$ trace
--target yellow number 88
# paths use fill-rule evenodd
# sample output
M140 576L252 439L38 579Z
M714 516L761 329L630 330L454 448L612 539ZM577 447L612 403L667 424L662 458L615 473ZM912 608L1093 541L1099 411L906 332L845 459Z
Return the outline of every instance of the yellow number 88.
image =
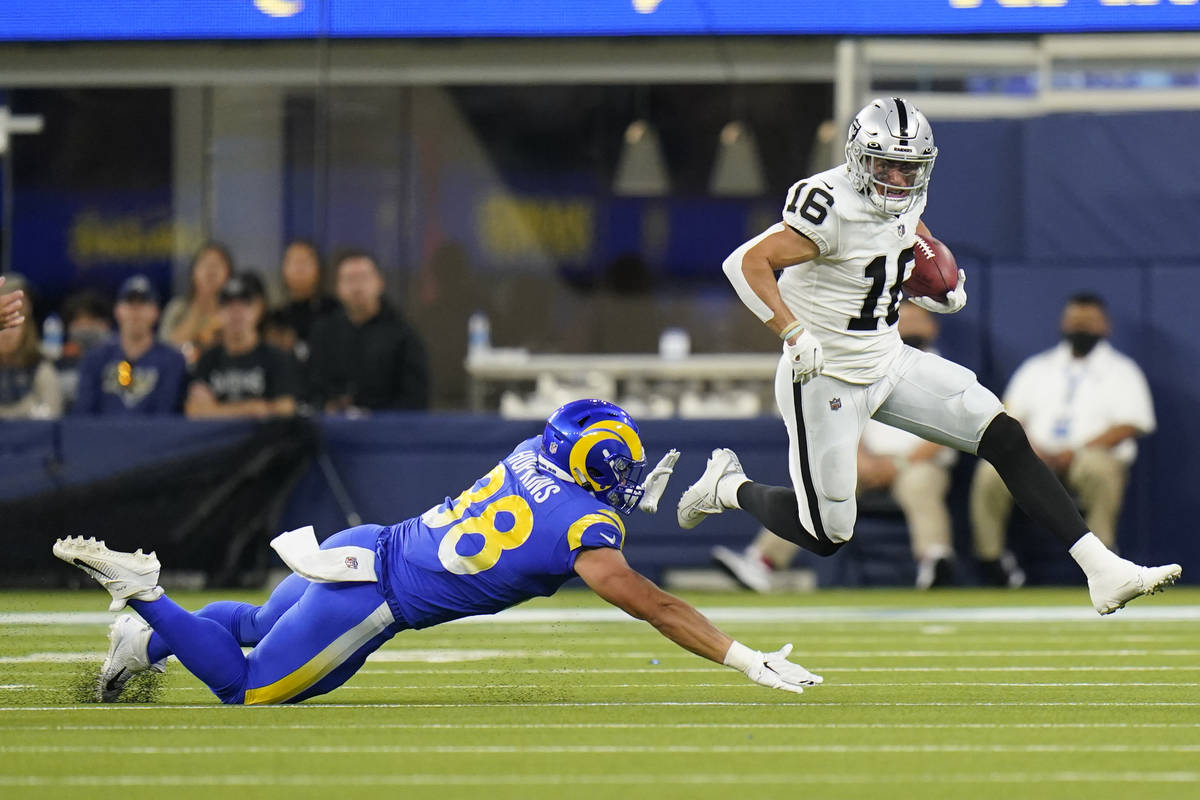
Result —
M443 511L431 509L423 515L423 521L431 527L438 527L457 520L462 520L448 530L440 543L438 554L440 562L451 573L463 575L473 574L489 569L495 565L504 551L520 547L528 538L533 528L533 513L527 501L519 495L509 495L496 499L481 509L477 515L462 519L470 504L487 499L500 489L504 478L504 467L501 463L485 477L477 488L462 493L449 508ZM456 551L459 541L468 534L478 534L484 537L484 546L473 555L463 556ZM497 516L505 512L513 517L513 524L507 531L500 531L495 524Z

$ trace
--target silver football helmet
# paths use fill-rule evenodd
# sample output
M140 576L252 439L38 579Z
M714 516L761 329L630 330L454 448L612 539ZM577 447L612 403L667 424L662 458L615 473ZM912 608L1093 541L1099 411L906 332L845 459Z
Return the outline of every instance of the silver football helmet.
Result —
M911 208L927 190L937 152L929 120L913 105L903 98L876 98L858 112L849 128L845 152L847 164L853 185L878 209L887 214L901 214Z

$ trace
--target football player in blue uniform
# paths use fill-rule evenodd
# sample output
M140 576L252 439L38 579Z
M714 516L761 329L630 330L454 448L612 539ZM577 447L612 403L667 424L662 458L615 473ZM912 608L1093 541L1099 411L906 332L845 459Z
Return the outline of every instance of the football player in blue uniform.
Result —
M281 583L262 607L238 602L216 602L193 614L174 603L158 585L160 566L154 554L115 552L96 540L71 537L55 542L53 554L90 574L112 594L111 611L131 605L149 625L127 614L114 623L97 693L104 702L116 700L131 675L151 668L160 671L172 653L226 704L295 703L333 690L355 674L370 654L401 630L423 628L467 616L494 613L536 596L549 596L576 574L601 597L652 626L686 650L737 669L761 685L796 692L823 680L787 659L791 644L769 654L755 651L721 632L693 607L658 588L628 565L621 551L625 537L624 517L637 507L654 511L678 454L672 450L643 481L646 462L637 424L619 407L600 400L576 400L557 410L548 420L543 434L523 442L471 487L414 518L389 526L363 525L340 532L318 546L310 527L280 535L271 543L294 573Z

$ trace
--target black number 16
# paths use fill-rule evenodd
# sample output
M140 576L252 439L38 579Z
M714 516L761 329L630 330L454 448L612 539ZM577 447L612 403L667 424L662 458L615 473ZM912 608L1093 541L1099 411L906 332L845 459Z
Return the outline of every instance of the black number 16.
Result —
M801 192L808 184L802 182L796 186L785 209L790 213L797 213L798 204L800 216L814 225L820 225L826 218L830 208L834 203L834 198L830 193L819 187L813 187L806 196L801 205L799 200Z
M849 320L848 330L868 331L878 329L878 320L875 315L878 303L883 293L887 269L887 256L881 255L870 261L864 273L872 282L861 307L859 316ZM885 320L889 327L898 321L898 307L902 284L907 266L914 258L913 248L906 248L899 255L895 280L890 288L890 295Z

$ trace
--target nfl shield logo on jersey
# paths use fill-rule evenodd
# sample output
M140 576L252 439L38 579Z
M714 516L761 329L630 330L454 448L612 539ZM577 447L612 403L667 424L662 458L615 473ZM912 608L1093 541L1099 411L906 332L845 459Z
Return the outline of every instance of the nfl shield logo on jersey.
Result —
M356 557L352 556L347 556L345 559L345 564L347 568L357 570L359 567L359 563Z
M831 411L835 411L839 410L842 406L842 402L840 397L835 397L829 400L829 406Z

